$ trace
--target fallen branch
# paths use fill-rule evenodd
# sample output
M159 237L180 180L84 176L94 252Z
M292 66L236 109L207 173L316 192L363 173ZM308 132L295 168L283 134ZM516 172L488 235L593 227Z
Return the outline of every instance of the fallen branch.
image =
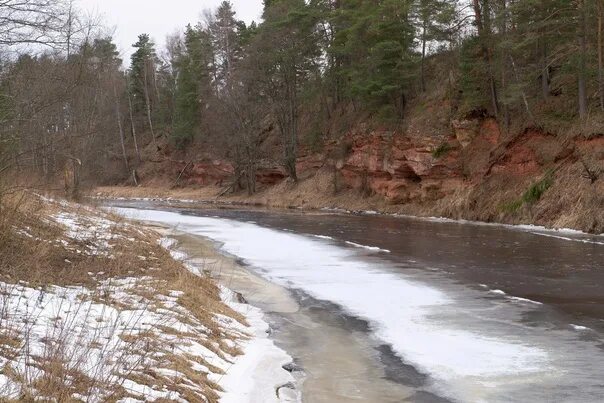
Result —
M234 186L238 183L241 178L245 173L245 171L243 171L237 176L233 182L219 193L217 197L221 197L223 196L233 189L234 189Z
M175 182L171 187L171 188L175 188L180 180L182 176L186 170L191 164L191 162L188 162L183 169L182 169Z
M582 157L581 159L580 157L580 161L583 167L585 172L582 174L582 178L583 177L590 180L591 184L595 183L599 178L599 173L589 168L587 164Z

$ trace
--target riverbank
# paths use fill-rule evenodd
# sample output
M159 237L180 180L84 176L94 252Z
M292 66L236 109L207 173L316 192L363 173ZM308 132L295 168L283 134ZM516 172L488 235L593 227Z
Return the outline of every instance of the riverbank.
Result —
M86 193L87 197L101 199L151 201L190 204L205 204L231 206L260 207L279 209L319 210L339 212L366 212L434 218L514 225L533 225L551 229L570 229L595 234L604 232L604 208L588 194L596 194L599 188L575 189L559 184L535 206L524 206L519 214L507 214L494 202L490 211L483 209L474 210L465 198L463 188L459 188L459 193L435 203L424 203L392 204L379 195L364 197L355 189L347 189L334 194L332 180L329 174L320 172L301 180L297 185L286 180L266 188L251 196L243 193L222 195L222 188L215 186L191 187L174 189L160 185L135 187L123 186L107 186L94 188ZM570 191L578 201L572 202L567 195ZM603 183L595 184L601 187Z
M268 328L261 311L237 300L236 294L207 274L203 266L183 264L169 242L156 232L133 225L118 216L88 206L26 194L11 203L4 200L0 256L0 400L8 401L42 397L62 401L114 400L145 401L150 400L205 402L252 402L257 401L290 402L298 400L295 391L277 393L277 388L294 380L281 366L292 360L267 337Z

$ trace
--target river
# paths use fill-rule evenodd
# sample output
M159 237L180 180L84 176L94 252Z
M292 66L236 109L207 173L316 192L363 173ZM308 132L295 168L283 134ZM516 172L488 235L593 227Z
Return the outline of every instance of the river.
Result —
M511 227L376 215L355 215L324 212L273 211L174 207L143 202L111 204L127 215L177 228L180 234L213 240L225 254L238 260L250 277L235 283L249 302L264 309L274 330L274 340L294 357L307 376L302 390L304 401L432 402L459 401L595 402L604 400L604 237L584 235L567 231L552 232L532 227ZM261 293L270 287L279 287L283 295L275 300L275 293Z

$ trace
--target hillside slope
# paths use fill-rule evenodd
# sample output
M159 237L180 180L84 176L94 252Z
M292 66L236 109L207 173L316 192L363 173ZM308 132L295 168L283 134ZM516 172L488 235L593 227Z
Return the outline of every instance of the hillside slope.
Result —
M138 188L102 187L93 192L98 196L166 197L221 201L281 207L321 208L326 207L445 217L493 222L538 224L550 227L564 227L599 233L604 231L604 182L601 174L604 170L604 136L569 136L565 139L538 129L527 129L515 134L505 134L494 119L480 116L459 120L447 120L434 110L436 124L412 120L404 130L396 131L372 128L364 124L357 124L338 139L325 141L320 152L312 152L304 146L297 163L300 181L296 184L287 179L278 164L264 164L256 173L260 191L252 196L242 193L223 192L232 181L233 169L230 162L210 157L200 160L190 157L176 159L172 156L146 163L141 169L142 186Z

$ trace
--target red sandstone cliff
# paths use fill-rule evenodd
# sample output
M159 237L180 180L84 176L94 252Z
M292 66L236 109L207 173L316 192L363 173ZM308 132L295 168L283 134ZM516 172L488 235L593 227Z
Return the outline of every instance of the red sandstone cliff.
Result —
M407 130L405 134L390 131L370 130L362 125L346 134L338 141L333 140L325 144L321 153L313 153L303 149L297 164L301 183L294 185L289 182L278 165L265 163L258 170L257 179L261 192L251 197L236 195L230 197L236 201L281 206L365 208L414 214L433 215L488 221L536 223L551 226L576 228L593 232L604 232L604 136L562 139L538 130L528 130L516 135L504 135L495 120L481 117L453 122L438 134L423 133L421 129ZM168 159L142 169L143 182L152 185L158 176L164 176L174 185L189 187L226 186L233 179L233 166L227 162L208 158L192 163ZM546 176L551 177L551 182L537 200L524 201L523 194Z

